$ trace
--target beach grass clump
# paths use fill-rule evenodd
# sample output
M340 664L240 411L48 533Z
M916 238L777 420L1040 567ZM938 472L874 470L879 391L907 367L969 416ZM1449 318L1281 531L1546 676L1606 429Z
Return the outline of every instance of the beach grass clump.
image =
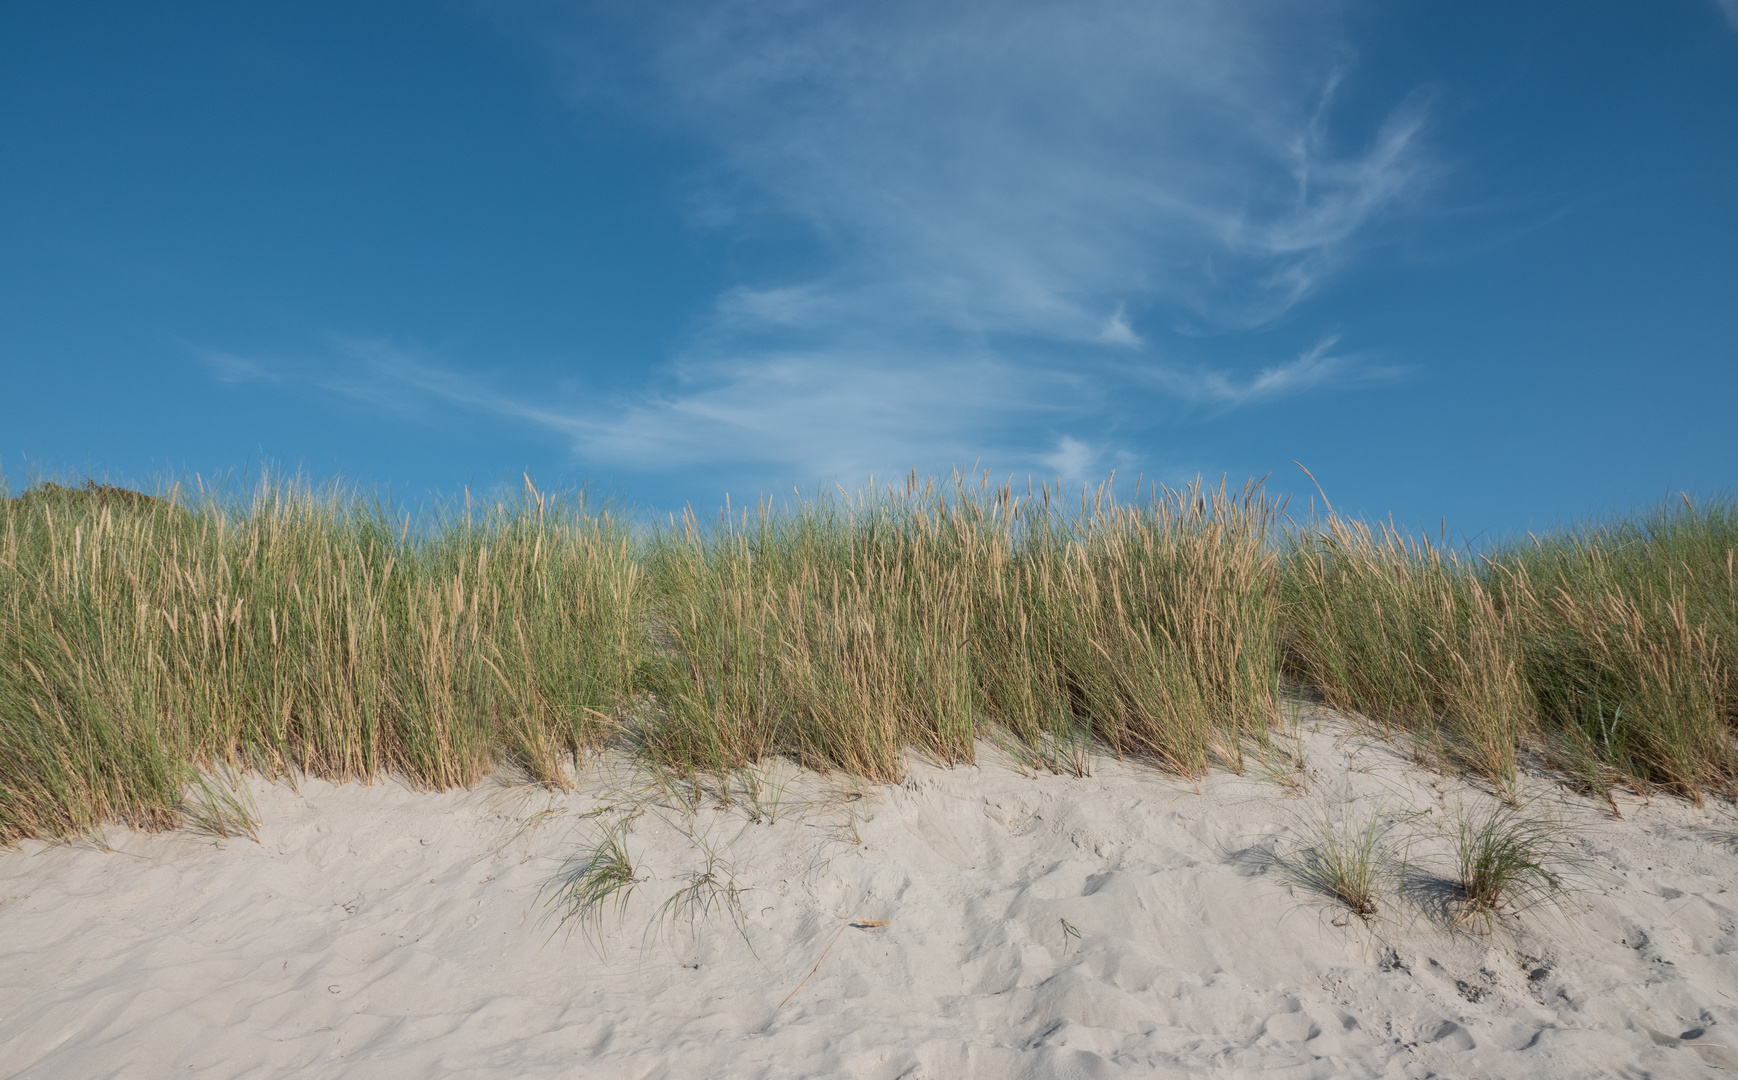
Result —
M1116 751L1153 758L1186 775L1201 775L1214 760L1240 771L1245 738L1264 742L1277 714L1276 559L1267 542L1277 509L1257 484L1236 493L1197 485L1121 506L1102 496L1077 516L1048 513L1029 515L1009 569L994 586L979 624L989 699L1018 731L1055 733L1077 723Z
M678 529L655 537L649 560L657 598L655 626L661 645L646 667L646 680L659 712L646 731L646 744L658 761L684 775L706 770L720 777L774 754L787 754L815 768L838 768L873 780L897 779L902 773L902 750L915 738L940 746L935 736L959 718L933 716L933 703L923 692L927 665L958 656L958 639L922 650L941 613L934 604L921 606L907 578L907 553L899 543L884 548L875 517L850 519L824 501L786 515L764 506L754 519L723 519L715 529L701 529L690 515ZM960 741L969 751L971 728Z
M1457 817L1453 837L1453 858L1462 899L1457 924L1479 919L1488 927L1504 912L1518 914L1544 903L1560 903L1575 889L1573 874L1580 863L1570 839L1559 824L1532 817L1506 804L1494 804L1481 812L1462 809Z
M1380 806L1359 818L1348 800L1338 805L1324 806L1301 818L1295 830L1304 840L1296 856L1280 864L1287 880L1339 903L1359 918L1369 920L1379 913L1379 897L1403 871L1404 860L1389 839Z
M1467 769L1507 791L1515 784L1517 750L1536 728L1535 700L1524 680L1520 613L1470 564L1424 539L1405 536L1393 528L1329 517L1324 523L1294 531L1282 567L1284 657L1291 676L1316 689L1335 708L1364 715L1390 734L1398 732L1452 767Z
M1602 793L1621 781L1644 793L1657 786L1700 802L1706 788L1738 796L1738 578L1738 507L1727 499L1696 505L1687 499L1643 514L1507 543L1467 558L1396 530L1333 517L1292 531L1282 565L1282 634L1288 672L1337 708L1365 715L1391 734L1404 734L1449 767L1471 771L1513 796L1517 752L1531 744Z
M1738 551L1738 503L1717 499L1698 505L1686 498L1635 517L1592 525L1515 546L1493 560L1493 576L1523 611L1527 678L1564 758L1594 787L1604 789L1613 775L1643 790L1657 785L1700 802L1705 788L1738 793L1738 580L1733 562Z
M596 930L602 939L602 924L606 911L613 909L619 917L623 914L634 890L644 879L638 874L626 845L628 822L621 821L604 830L596 843L570 853L544 888L551 894L546 902L556 913L558 930L576 924Z
M180 823L201 771L233 765L274 776L295 773L365 780L389 771L432 789L472 783L508 758L544 781L560 782L561 757L597 743L632 688L641 642L638 608L641 573L626 536L609 518L539 498L418 524L348 493L277 485L232 502L98 499L67 488L27 493L0 509L0 841L77 833L107 820L159 829Z
M1274 556L1265 543L1274 508L1255 484L1240 494L1194 488L1150 493L1147 501L1118 506L1105 491L1075 514L1045 489L1019 496L1011 488L918 486L913 476L905 487L842 502L821 498L785 512L766 505L703 530L690 515L655 538L649 560L658 610L655 633L662 645L648 665L648 685L661 713L644 737L655 758L682 771L702 769L722 775L774 752L880 781L901 777L908 746L948 763L970 761L977 737L997 728L1030 749L1068 745L1082 735L1196 776L1215 758L1238 767L1245 737L1264 739L1276 711Z

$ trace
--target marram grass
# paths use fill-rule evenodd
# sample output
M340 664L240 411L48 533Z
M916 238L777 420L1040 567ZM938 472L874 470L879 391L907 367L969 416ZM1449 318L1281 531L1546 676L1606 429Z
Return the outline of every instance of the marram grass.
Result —
M1511 789L1518 753L1529 748L1602 794L1623 783L1643 792L1658 787L1700 802L1707 789L1738 795L1738 577L1738 506L1726 498L1695 505L1687 498L1641 515L1510 543L1471 558L1444 552L1427 541L1335 518L1291 531L1282 572L1283 630L1289 673L1337 708L1362 714L1438 760Z
M1245 739L1264 740L1276 710L1275 557L1266 544L1275 510L1258 487L1237 494L1194 487L1123 506L1103 496L1077 513L1058 505L1052 492L919 488L913 478L905 490L839 503L819 500L784 514L766 510L703 529L690 518L651 539L648 550L654 642L643 679L659 714L645 736L653 757L683 773L735 769L771 752L881 780L901 776L905 748L916 747L945 762L970 761L977 739L999 729L1035 751L1091 736L1120 752L1150 756L1186 774L1200 774L1216 759L1239 768Z
M994 737L1036 766L1084 771L1090 744L1192 775L1241 764L1268 741L1283 675L1414 746L1421 756L1512 793L1519 755L1536 752L1594 790L1663 788L1696 799L1738 781L1738 600L1733 563L1738 517L1731 501L1679 506L1466 556L1350 520L1289 522L1259 486L1146 491L1119 503L1108 486L1066 501L1055 490L916 482L902 488L646 528L529 489L514 503L413 521L351 493L268 485L241 502L41 486L0 505L0 842L75 834L111 820L154 829L203 821L228 803L213 779L239 770L368 779L388 772L429 788L469 784L503 766L559 786L577 756L614 739L697 785L774 754L880 781L898 778L912 749L944 762L969 762L980 739Z
M0 514L0 840L71 834L111 819L146 828L176 825L200 770L232 765L276 775L298 772L337 778L369 778L388 771L431 789L472 783L509 758L541 780L559 781L563 758L598 743L633 684L640 654L643 575L628 535L609 519L537 499L417 530L358 498L268 488L244 505L129 504L67 492L15 500Z

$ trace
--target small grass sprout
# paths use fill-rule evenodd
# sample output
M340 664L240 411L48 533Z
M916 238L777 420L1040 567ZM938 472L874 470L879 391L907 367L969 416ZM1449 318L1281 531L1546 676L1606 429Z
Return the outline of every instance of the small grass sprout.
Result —
M1506 912L1518 914L1544 903L1559 903L1577 887L1572 879L1580 863L1560 824L1527 815L1511 806L1499 803L1482 812L1462 810L1457 819L1453 838L1456 881L1463 895L1457 925L1481 918L1488 929L1498 916Z
M673 927L686 918L691 937L701 922L708 921L715 912L724 914L753 953L753 946L742 901L743 888L739 887L729 868L717 854L708 852L704 869L691 872L688 883L669 897L660 911L660 919L667 915Z
M1307 841L1294 859L1282 865L1288 880L1340 903L1366 922L1379 912L1378 895L1396 872L1401 860L1390 843L1379 806L1360 821L1350 811L1350 801L1336 808L1323 807L1318 813L1303 820L1298 828Z
M193 831L222 840L242 836L258 841L259 815L249 790L237 770L221 769L219 775L196 774L187 788L182 810L184 824Z
M1083 940L1083 933L1080 929L1065 918L1059 919L1063 934L1063 956L1066 960L1070 939Z
M623 821L607 829L594 846L583 848L568 857L546 888L554 890L548 903L559 912L558 929L573 921L593 925L601 939L603 915L606 907L613 907L620 918L634 887L644 880L637 874L626 847L627 822Z

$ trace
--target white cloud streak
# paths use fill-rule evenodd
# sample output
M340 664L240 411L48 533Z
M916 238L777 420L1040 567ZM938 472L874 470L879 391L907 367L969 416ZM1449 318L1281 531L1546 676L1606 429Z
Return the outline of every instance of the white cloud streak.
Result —
M1037 460L1021 440L1009 440L1001 429L1013 418L1042 426L1068 414L1070 406L1045 404L1050 396L1067 401L1080 396L1073 376L1022 370L992 355L894 358L796 354L761 356L752 367L739 362L719 368L682 364L671 394L608 404L552 400L534 403L446 365L415 348L383 339L332 335L318 353L285 363L225 357L236 380L283 383L292 370L296 381L401 414L427 414L430 403L450 405L566 439L582 458L653 470L678 468L719 458L718 447L750 442L754 450L734 460L805 465L804 476L847 475L869 462L896 462L913 446L926 447L943 465L982 458L1031 463Z
M705 222L721 228L761 228L767 217L800 220L823 248L828 268L802 280L745 282L719 297L711 327L675 362L669 382L578 443L586 456L620 451L671 464L730 454L819 471L894 467L1011 442L1028 464L1054 458L1057 432L1104 409L1111 360L1144 356L1140 381L1195 403L1230 409L1357 378L1355 361L1312 353L1240 381L1229 373L1177 374L1156 337L1177 328L1214 336L1265 327L1305 302L1353 253L1372 224L1403 204L1427 180L1421 105L1404 101L1362 137L1332 138L1333 107L1350 57L1333 3L1094 0L1079 4L967 1L954 4L728 0L722 3L663 5L645 30L653 111L711 147L720 165L704 186ZM1007 432L1039 419L1022 438Z
M1366 235L1429 180L1422 105L1404 101L1362 132L1337 133L1335 105L1353 58L1333 0L1083 0L1079 3L796 0L715 0L623 8L640 51L616 86L595 75L602 58L574 45L593 31L544 28L584 96L653 116L706 147L714 163L696 183L697 225L762 236L795 222L820 252L818 271L743 282L719 295L708 323L641 392L608 402L532 404L389 348L348 340L340 349L365 375L327 384L351 396L419 394L556 432L586 461L662 470L738 461L803 479L986 462L1003 469L1041 468L1074 476L1130 455L1106 431L1157 396L1219 412L1380 375L1329 342L1248 376L1177 360L1201 340L1257 332L1294 311L1355 254Z
M1144 381L1192 404L1223 410L1263 403L1297 395L1331 385L1389 382L1403 378L1409 373L1401 367L1370 364L1355 355L1333 352L1340 338L1330 335L1292 360L1263 368L1250 377L1239 378L1225 372L1206 368L1192 370L1161 366L1127 373L1130 381Z
M218 381L231 386L247 382L279 382L279 376L268 366L255 359L240 356L227 351L189 346L192 351Z
M1178 302L1216 326L1255 326L1279 316L1313 291L1343 257L1350 237L1419 181L1419 109L1402 105L1361 146L1336 155L1326 133L1346 49L1336 38L1331 4L1171 2L884 4L798 2L666 7L654 59L676 120L712 144L747 189L806 221L835 248L841 268L817 283L834 302L815 310L833 319L879 315L897 303L912 317L959 329L1028 332L1062 340L1090 341L1119 296Z

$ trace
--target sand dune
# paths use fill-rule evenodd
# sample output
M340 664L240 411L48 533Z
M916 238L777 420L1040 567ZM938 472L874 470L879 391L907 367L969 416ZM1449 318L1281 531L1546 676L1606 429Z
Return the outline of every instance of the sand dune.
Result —
M416 793L398 785L254 784L259 840L109 832L105 844L31 845L0 856L0 1075L24 1077L1110 1077L1114 1076L1459 1077L1702 1076L1738 1068L1738 835L1730 807L1619 798L1623 819L1538 777L1528 780L1526 809L1559 821L1588 865L1580 895L1493 928L1444 925L1437 834L1461 804L1488 798L1330 720L1305 724L1303 789L1260 767L1191 784L1140 765L1096 757L1089 778L1028 774L987 746L980 766L944 770L916 761L905 785L863 788L789 768L768 770L758 800L691 802L655 788L624 758L593 761L573 794L500 784L453 794ZM1285 876L1298 857L1298 822L1349 806L1352 816L1378 812L1415 857L1410 885L1367 924ZM601 923L556 925L548 887L565 857L618 827L640 883Z

